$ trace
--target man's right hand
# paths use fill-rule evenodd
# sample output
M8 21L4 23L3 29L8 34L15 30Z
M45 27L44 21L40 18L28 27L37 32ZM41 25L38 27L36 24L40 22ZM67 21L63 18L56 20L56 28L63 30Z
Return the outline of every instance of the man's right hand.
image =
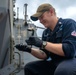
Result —
M23 51L31 53L31 48L26 45L18 44L14 46L20 51Z

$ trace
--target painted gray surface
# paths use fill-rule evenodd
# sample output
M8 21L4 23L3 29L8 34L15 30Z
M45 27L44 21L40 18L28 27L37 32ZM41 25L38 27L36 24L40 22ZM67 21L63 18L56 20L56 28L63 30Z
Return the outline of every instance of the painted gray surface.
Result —
M8 49L9 51L10 41L10 29L9 20L8 11L7 13L6 8L0 7L0 14L2 15L0 19L0 68L1 68L7 65L9 61L9 52Z
M11 26L9 20L10 22L9 18L8 9L7 11L8 7L8 1L10 0L0 0L0 14L4 13L3 14L3 16L4 17L0 18L0 69L6 67L4 66L8 66L10 61L9 58L10 60L10 44L11 46L10 41L11 32L10 29L11 31ZM27 37L30 37L32 32L30 32L27 30L28 26L26 26L22 25L21 27L21 31L25 31L26 32L26 36L22 36L24 35L20 32L21 38L19 43L19 41L17 37L18 35L18 30L16 26L13 27L13 34L15 38L14 41L15 39L15 44L21 43L25 44L25 40L29 38ZM23 67L29 62L33 61L38 60L38 59L34 57L30 54L26 52L24 52L23 54L24 58L23 56L24 60L24 65L21 67L25 68ZM18 75L24 75L23 69L18 73L16 74ZM30 25L29 23L30 27L32 26L34 27L36 26L32 24ZM37 35L35 30L34 36L38 36ZM15 48L14 47L15 51L19 51ZM21 21L20 23L22 23ZM21 53L20 51L19 53Z

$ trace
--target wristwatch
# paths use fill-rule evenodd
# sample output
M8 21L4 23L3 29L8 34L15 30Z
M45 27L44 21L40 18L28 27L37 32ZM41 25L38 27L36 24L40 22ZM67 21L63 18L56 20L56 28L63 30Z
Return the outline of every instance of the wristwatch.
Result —
M46 40L45 42L44 40L42 44L42 49L45 49L45 47L47 44Z

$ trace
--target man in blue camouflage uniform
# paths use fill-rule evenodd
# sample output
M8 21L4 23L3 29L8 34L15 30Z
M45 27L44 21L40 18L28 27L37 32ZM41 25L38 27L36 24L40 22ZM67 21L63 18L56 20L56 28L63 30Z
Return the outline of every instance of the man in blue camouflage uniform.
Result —
M42 59L44 60L41 60L30 62L26 64L24 69L25 73L25 75L76 75L76 22L74 20L70 19L66 19L58 18L56 15L56 14L55 10L53 6L47 3L40 5L37 10L35 14L31 16L31 19L34 21L40 20L39 21L47 28L43 31L42 40L38 39L40 38L35 37L31 37L25 42L29 45L33 45L37 47L39 47L39 49L37 49L31 48L26 45L23 45L17 44L16 47L18 50L28 52L32 54L34 56L38 58Z

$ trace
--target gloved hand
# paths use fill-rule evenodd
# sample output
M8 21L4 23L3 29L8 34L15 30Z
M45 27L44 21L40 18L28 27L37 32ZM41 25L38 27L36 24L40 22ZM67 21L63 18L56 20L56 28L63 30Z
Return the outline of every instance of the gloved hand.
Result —
M23 51L31 53L31 48L26 45L18 44L14 46L20 51Z
M25 40L28 45L33 45L38 47L42 47L42 43L44 42L37 37L29 37L29 39L27 40Z

